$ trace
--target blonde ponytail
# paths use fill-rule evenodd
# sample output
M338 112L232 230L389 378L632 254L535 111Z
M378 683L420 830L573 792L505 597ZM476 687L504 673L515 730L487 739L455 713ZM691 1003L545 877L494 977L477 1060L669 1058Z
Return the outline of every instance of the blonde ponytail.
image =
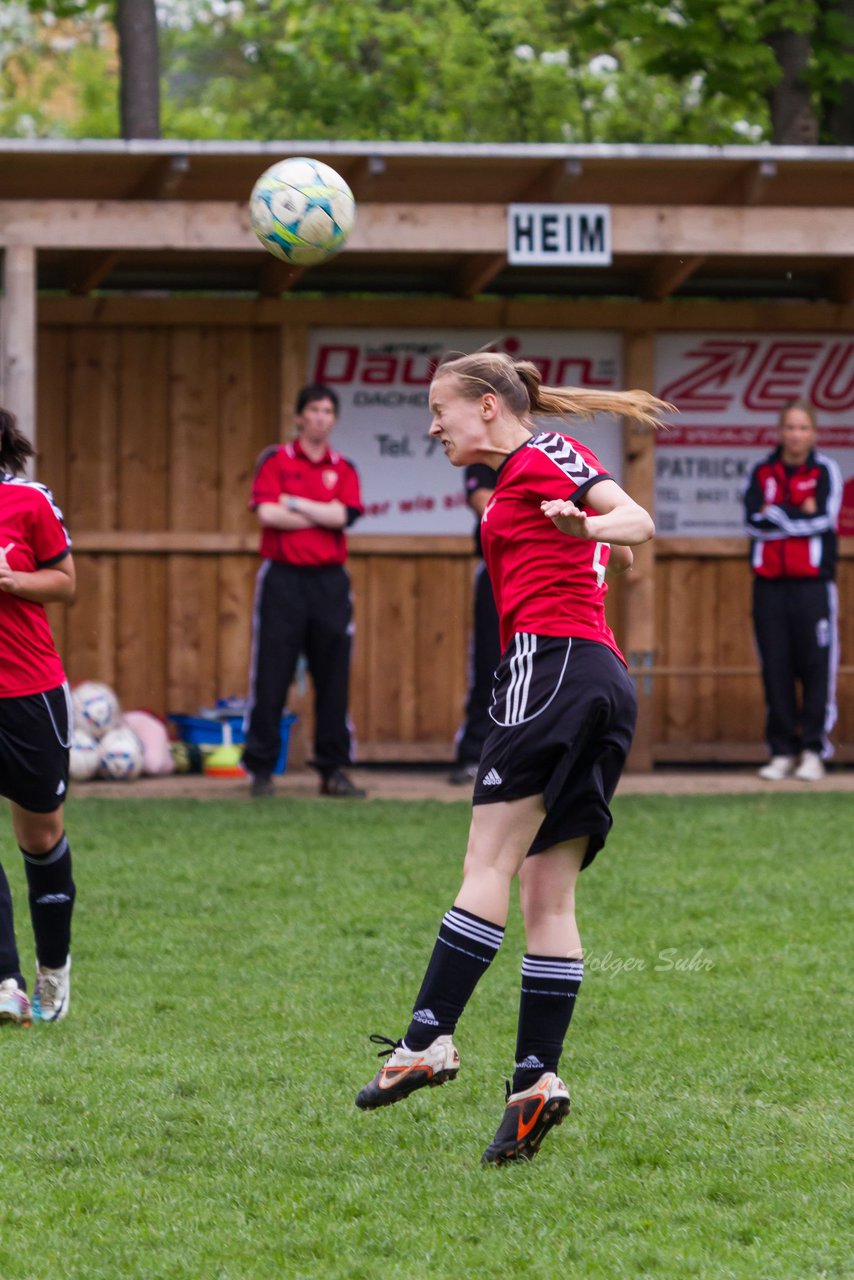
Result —
M488 391L495 392L515 415L523 419L531 415L563 417L571 416L590 417L599 412L611 413L631 418L646 426L659 427L662 413L673 411L674 407L643 390L617 391L604 391L588 388L543 386L539 368L530 361L513 361L507 354L485 351L441 361L435 376L452 374L459 379L463 396L476 399Z

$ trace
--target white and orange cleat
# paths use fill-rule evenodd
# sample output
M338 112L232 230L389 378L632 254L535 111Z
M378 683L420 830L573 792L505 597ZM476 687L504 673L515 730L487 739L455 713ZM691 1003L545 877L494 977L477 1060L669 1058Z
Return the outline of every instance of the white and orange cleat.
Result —
M508 1093L504 1115L495 1136L482 1156L481 1164L501 1165L512 1160L531 1160L536 1155L545 1136L552 1127L561 1123L570 1110L570 1099L567 1087L554 1073L549 1072L542 1075L536 1083L528 1089L514 1094Z
M389 1045L378 1056L387 1056L387 1060L375 1078L360 1091L355 1100L356 1106L364 1110L374 1109L392 1104L405 1098L419 1088L438 1086L454 1078L459 1071L460 1057L449 1035L438 1036L426 1049L409 1051L401 1040L395 1042L383 1036L373 1035L369 1038L375 1043Z

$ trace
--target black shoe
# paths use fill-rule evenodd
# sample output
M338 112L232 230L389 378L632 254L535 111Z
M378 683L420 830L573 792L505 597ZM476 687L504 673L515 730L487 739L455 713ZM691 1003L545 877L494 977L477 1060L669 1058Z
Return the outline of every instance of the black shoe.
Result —
M467 764L458 764L450 775L448 780L450 784L460 786L472 784L476 778L479 767L477 763L471 763Z
M262 798L274 796L275 791L273 781L271 776L266 774L257 774L252 777L250 788L250 794L252 798Z
M542 1074L538 1081L528 1089L515 1094L508 1093L504 1115L495 1136L483 1154L481 1163L501 1165L511 1160L531 1160L536 1155L545 1136L552 1127L561 1123L570 1110L570 1096L565 1084L552 1072Z
M344 798L366 798L366 790L356 786L348 776L341 770L334 770L330 773L322 775L320 785L320 793L326 796Z

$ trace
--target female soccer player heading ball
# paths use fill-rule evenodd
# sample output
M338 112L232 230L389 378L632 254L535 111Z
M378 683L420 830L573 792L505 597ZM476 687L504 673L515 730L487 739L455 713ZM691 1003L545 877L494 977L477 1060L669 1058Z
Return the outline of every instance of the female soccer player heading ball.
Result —
M481 520L483 548L500 618L502 658L495 675L491 721L474 786L472 818L460 892L444 919L403 1040L372 1039L390 1046L384 1066L355 1099L365 1111L394 1103L421 1087L441 1084L457 1075L461 1059L451 1039L464 1008L503 939L512 881L518 874L528 953L523 958L515 1070L502 1121L482 1160L489 1165L535 1156L547 1131L570 1111L569 1092L556 1073L583 971L582 948L574 916L575 879L603 847L612 819L609 807L631 744L637 709L634 687L604 614L607 576L631 568L632 548L654 536L653 519L610 476L589 448L563 434L537 429L532 416L588 416L598 411L617 413L651 426L668 406L646 392L603 393L589 389L543 387L537 366L486 351L442 362L430 388L431 436L440 442L453 466L485 463L498 472L497 486Z

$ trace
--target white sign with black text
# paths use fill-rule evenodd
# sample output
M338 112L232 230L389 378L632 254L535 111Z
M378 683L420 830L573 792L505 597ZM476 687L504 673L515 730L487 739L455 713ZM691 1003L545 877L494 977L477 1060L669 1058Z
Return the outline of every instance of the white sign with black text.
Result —
M604 205L569 205L549 203L545 204L512 204L508 206L507 225L508 234L507 249L508 262L512 265L552 266L561 265L606 266L612 262L610 206Z

